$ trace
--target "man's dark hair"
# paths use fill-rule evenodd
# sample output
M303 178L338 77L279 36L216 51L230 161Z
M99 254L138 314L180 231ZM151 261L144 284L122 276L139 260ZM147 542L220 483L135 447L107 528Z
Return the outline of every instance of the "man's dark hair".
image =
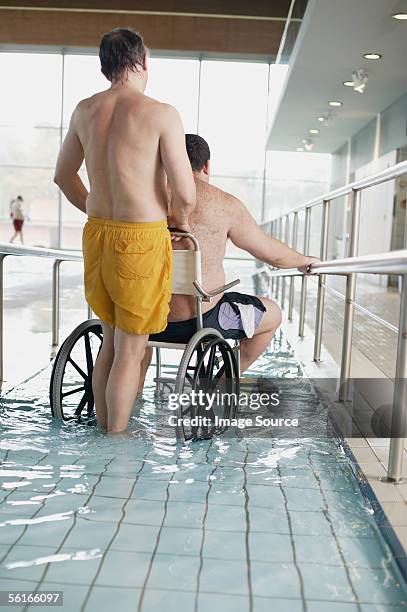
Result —
M18 195L17 198L17 200L22 201L23 199L21 195Z
M193 171L201 171L208 160L210 160L210 149L208 144L201 136L194 134L186 134L186 146L187 152L191 165Z
M137 71L138 67L142 67L146 54L146 50L142 36L138 33L130 28L117 28L109 32L104 34L101 40L99 52L99 56L101 64L101 70L104 76L111 82L120 79L128 71Z

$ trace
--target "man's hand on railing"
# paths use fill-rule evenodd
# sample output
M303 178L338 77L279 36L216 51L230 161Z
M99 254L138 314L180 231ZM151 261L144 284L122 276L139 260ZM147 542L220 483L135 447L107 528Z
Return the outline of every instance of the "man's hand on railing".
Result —
M304 263L296 269L305 274L310 274L310 270L309 268L312 264L320 261L321 260L317 257L308 256L304 256Z

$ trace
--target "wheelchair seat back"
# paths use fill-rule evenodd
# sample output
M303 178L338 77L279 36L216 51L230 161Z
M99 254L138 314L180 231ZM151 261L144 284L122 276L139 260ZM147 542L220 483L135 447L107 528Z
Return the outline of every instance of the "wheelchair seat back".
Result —
M201 252L194 250L173 250L173 264L172 287L172 293L180 295L191 295L196 296L197 292L194 286L194 281L202 282L201 273Z

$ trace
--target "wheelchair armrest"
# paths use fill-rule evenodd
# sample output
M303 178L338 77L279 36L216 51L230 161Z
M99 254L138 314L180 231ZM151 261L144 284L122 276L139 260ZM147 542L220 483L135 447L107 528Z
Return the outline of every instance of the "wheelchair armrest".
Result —
M210 302L213 297L235 286L240 283L240 279L237 279L225 285L214 290L209 292L205 291L198 281L194 281L194 285L198 292L202 297L204 301Z

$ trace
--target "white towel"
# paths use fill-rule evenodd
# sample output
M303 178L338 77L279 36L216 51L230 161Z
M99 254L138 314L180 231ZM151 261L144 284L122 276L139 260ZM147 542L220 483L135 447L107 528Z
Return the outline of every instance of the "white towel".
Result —
M249 338L253 337L255 329L255 315L254 306L251 304L245 304L239 303L233 302L238 308L240 313L243 329L247 337Z

